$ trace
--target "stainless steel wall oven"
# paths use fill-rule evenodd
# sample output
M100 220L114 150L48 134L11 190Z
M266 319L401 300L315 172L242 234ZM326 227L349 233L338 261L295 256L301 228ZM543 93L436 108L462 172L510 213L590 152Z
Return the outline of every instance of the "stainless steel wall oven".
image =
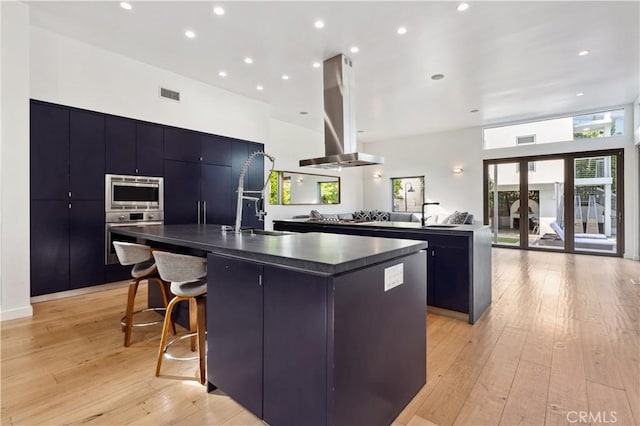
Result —
M105 179L105 264L114 264L118 262L112 243L114 237L110 232L114 227L160 225L164 223L164 181L162 177L152 177L120 175L106 174ZM135 242L135 240L122 236L117 236L117 241L124 241Z

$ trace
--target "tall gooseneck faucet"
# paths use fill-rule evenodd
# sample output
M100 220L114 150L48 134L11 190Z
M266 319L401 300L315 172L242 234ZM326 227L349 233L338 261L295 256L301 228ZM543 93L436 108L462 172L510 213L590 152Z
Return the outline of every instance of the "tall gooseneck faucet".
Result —
M241 225L243 205L243 200L247 199L255 202L256 215L260 221L263 221L266 214L264 210L264 193L265 189L269 183L269 179L266 179L265 183L261 190L244 190L244 178L253 159L257 156L267 157L272 163L269 175L270 177L275 165L275 157L272 156L262 151L256 151L249 156L242 167L238 183L237 198L237 204L235 224L235 233L241 233ZM243 194L261 194L258 196L248 196Z

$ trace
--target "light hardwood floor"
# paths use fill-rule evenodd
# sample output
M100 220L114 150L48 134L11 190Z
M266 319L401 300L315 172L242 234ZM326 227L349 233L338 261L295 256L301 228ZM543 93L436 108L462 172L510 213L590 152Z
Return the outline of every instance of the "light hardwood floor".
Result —
M640 262L612 258L493 249L493 305L473 327L460 320L429 314L427 320L427 383L393 424L419 426L429 425L604 424L640 425L640 287L631 283L631 279L640 279ZM34 304L34 317L1 323L1 425L53 424L198 424L259 425L260 421L224 394L207 394L196 380L197 362L165 362L161 378L153 376L160 327L134 329L132 347L123 348L119 322L125 308L126 287L82 296ZM580 411L592 417L580 422ZM144 297L138 297L140 307L145 303Z

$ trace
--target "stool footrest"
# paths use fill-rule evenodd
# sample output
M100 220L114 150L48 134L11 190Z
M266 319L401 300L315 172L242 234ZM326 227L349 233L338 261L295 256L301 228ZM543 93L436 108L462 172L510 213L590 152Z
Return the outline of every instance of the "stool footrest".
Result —
M183 357L179 357L171 354L167 351L172 345L180 341L197 335L197 332L192 332L174 339L169 342L164 346L163 351L163 357L169 359L179 361L187 361L194 360L199 358L199 356Z
M144 322L132 323L132 327L142 327L154 325L162 323L165 319L163 318L156 321L148 321ZM140 313L153 311L158 312L166 312L166 308L149 308L140 310L133 312L133 316ZM126 326L126 316L121 318L120 324L123 326Z

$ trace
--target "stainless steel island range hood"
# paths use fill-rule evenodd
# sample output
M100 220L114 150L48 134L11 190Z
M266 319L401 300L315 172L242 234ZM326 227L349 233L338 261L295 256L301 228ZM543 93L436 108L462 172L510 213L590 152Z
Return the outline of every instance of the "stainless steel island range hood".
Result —
M353 94L353 69L351 59L342 54L340 54L323 62L324 96L324 104L325 122L324 126L325 156L311 159L300 160L299 165L313 167L331 169L338 169L344 167L351 167L384 164L384 158L379 156L356 152L355 101Z

